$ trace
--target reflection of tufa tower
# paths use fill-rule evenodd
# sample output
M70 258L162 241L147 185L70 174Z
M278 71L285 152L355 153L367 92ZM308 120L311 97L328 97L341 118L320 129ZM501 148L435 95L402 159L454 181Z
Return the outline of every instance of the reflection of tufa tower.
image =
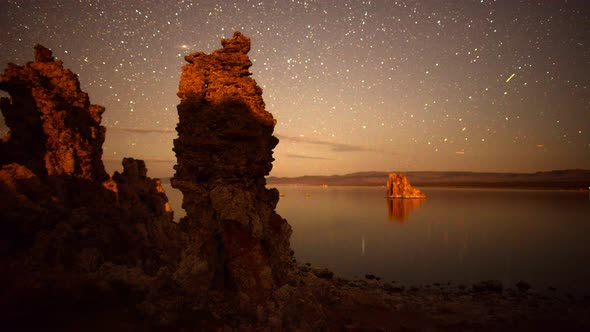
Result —
M418 208L422 204L423 200L421 199L387 199L387 206L389 218L391 222L403 223L414 210Z

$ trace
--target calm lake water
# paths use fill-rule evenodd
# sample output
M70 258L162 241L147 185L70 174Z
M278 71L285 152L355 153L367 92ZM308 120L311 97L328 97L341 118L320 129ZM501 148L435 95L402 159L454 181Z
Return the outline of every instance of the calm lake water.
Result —
M422 188L428 198L423 200L388 200L385 196L385 188L367 187L345 187L277 186L282 195L276 211L289 221L293 229L291 245L299 262L308 262L317 267L326 267L343 277L362 277L366 274L374 274L388 281L394 280L405 285L417 285L447 282L467 284L483 280L498 279L509 287L522 279L540 290L552 285L560 290L578 293L590 291L590 198L588 193L560 191ZM165 185L178 220L184 213L180 208L181 193Z

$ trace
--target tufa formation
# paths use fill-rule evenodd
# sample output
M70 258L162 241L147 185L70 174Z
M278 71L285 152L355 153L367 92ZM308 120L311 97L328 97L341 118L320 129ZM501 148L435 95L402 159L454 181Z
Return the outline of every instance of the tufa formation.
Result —
M105 129L100 124L103 107L90 104L88 95L81 90L78 77L53 58L51 51L39 45L35 47L35 61L21 66L9 64L0 82L0 87L11 96L0 101L4 118L10 130L0 143L0 262L5 272L0 277L0 309L4 314L3 326L34 330L42 326L68 331L97 322L110 327L128 324L139 331L154 327L216 329L230 322L236 326L282 326L303 311L318 318L304 324L318 327L324 316L310 292L290 286L298 283L289 242L291 227L274 210L278 200L278 190L265 188L265 177L272 168L272 150L279 141L272 135L275 123L271 114L265 111L260 89L248 73L250 40L237 32L232 39L223 41L223 48L210 55L195 53L187 57L180 84L179 137L174 143L178 159L173 185L182 190L187 216L177 224L172 221L172 211L159 180L148 178L144 161L128 158L123 159L123 171L108 176L101 160ZM292 303L311 303L305 310L294 307ZM81 313L72 317L69 312Z
M392 198L426 198L426 196L418 189L411 186L406 176L401 174L390 173L386 184L387 188L387 197Z
M10 129L9 136L5 137L0 152L0 163L4 165L12 162L25 166L39 176L65 175L92 181L105 181L108 177L101 159L106 130L100 123L104 107L90 104L88 94L80 90L80 84L76 75L68 69L64 69L62 61L56 61L49 50L38 44L35 48L35 62L29 62L23 67L9 63L0 82L0 89L9 93L11 98L0 98L0 105L6 124Z
M247 55L251 40L237 31L231 39L222 40L222 47L211 54L196 52L184 57L188 63L183 67L178 94L181 100L178 106L179 122L177 126L178 138L173 142L177 160L172 186L183 192L183 207L187 214L181 221L191 240L183 254L182 277L177 281L192 293L221 292L235 294L240 308L250 310L286 282L292 266L292 253L289 246L290 225L274 211L279 196L277 189L265 189L266 178L272 167L272 151L279 141L272 135L276 120L265 109L261 89L250 76L249 68L252 64Z
M91 104L87 94L81 90L77 76L54 59L50 50L38 44L35 48L35 61L21 66L9 64L1 77L0 88L11 96L0 98L0 105L4 119L10 130L0 143L0 264L3 268L0 284L0 309L3 313L3 327L26 330L39 328L34 324L66 328L65 321L75 325L76 319L97 319L91 316L102 311L105 315L118 312L149 313L149 308L164 307L161 296L154 295L165 285L171 285L172 272L178 264L183 238L173 221L168 200L158 180L149 178L143 161L127 158L123 160L123 172L114 174L112 178L105 171L101 158L106 129L100 124L104 107ZM82 314L73 317L67 313L75 311Z

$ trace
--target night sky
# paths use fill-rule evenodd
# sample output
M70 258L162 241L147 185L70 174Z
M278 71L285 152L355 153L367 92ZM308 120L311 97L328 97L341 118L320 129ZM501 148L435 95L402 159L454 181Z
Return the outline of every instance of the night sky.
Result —
M83 90L89 93L92 102L107 107L102 123L108 128L103 158L109 172L118 167L122 158L128 156L147 160L150 176L172 176L175 157L171 149L177 121L177 89L184 55L197 51L211 52L221 47L220 38L229 38L237 29L252 39L252 76L263 89L267 109L278 121L274 132L281 141L275 150L274 176L346 174L354 171L437 170L524 172L571 168L590 168L590 6L587 1L548 0L544 1L265 1L5 1L0 1L0 65L10 62L22 64L33 59L33 47L37 42L51 49L66 66L79 75Z

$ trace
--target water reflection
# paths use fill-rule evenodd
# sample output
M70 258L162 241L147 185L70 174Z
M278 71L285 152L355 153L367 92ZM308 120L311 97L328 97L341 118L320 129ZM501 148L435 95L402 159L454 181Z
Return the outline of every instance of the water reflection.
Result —
M548 286L577 293L590 291L590 258L590 222L590 201L587 193L553 191L427 188L428 200L397 199L386 202L388 214L383 207L384 193L381 187L339 187L279 186L279 191L284 194L277 206L277 211L292 227L291 245L299 262L309 262L315 266L328 268L343 277L350 278L372 274L407 285L427 284L449 281L455 284L463 284L492 279L501 280L507 288L522 279L541 290ZM181 193L165 184L177 221L183 214ZM305 193L311 194L306 200Z
M423 200L421 199L411 199L391 198L387 198L387 208L390 221L396 223L403 223L407 219L410 214L422 204Z

